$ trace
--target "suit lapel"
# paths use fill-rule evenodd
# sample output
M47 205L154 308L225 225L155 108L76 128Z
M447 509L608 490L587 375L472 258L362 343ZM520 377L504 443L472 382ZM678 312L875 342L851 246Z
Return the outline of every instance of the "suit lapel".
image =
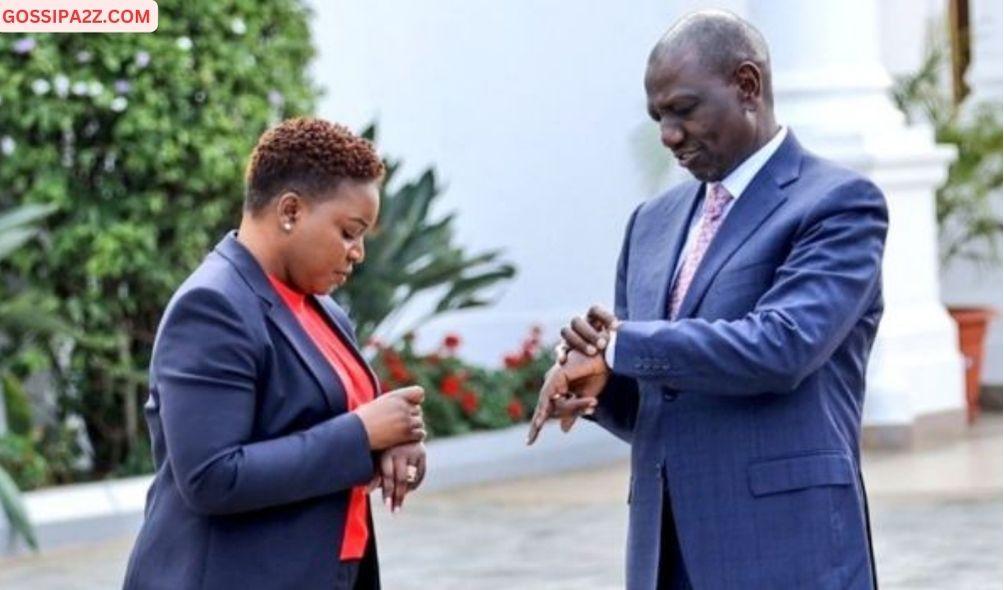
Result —
M637 227L636 244L644 244L644 251L653 253L652 256L637 257L639 270L640 284L652 286L641 290L643 297L637 303L644 316L632 314L632 319L657 319L665 317L669 286L676 263L685 242L690 219L703 191L702 185L695 183L693 187L686 188L679 198L665 199L657 205L662 209L653 213L656 222Z
M375 395L378 396L382 393L379 380L369 363L367 362L356 344L356 340L349 332L349 328L343 325L333 312L329 305L337 305L328 297L323 297L313 296L315 303L322 312L329 325L353 355L356 361L360 363L365 369L369 377L374 388Z
M729 259L786 199L783 187L797 179L801 156L801 149L790 130L788 136L771 158L757 174L741 197L735 203L716 234L702 260L680 307L678 318L690 317L696 310L714 278Z
M344 386L331 366L292 313L274 290L265 273L253 256L236 238L236 232L229 232L217 246L215 251L231 262L248 285L268 306L267 316L289 342L306 367L318 386L326 404L336 414L346 411L347 405Z
M347 404L345 388L335 371L327 360L285 303L281 302L271 308L268 315L271 320L290 343L297 354L307 367L310 373L317 383L328 405L336 415L347 411Z

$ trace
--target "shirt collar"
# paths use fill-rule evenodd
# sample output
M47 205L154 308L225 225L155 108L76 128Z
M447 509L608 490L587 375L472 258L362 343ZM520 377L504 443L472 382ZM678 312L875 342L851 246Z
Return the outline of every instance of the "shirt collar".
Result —
M282 299L290 308L296 312L302 311L305 308L307 295L296 290L269 273L268 278L273 287Z
M787 134L787 128L783 125L772 139L751 155L738 166L720 182L734 199L738 199L754 178L780 146Z

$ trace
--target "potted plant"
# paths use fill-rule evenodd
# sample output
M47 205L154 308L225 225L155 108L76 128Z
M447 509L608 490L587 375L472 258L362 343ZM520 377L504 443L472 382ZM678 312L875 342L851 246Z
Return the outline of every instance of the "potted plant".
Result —
M893 88L893 98L909 120L917 119L928 122L933 128L937 143L955 146L958 158L951 164L946 181L936 192L936 210L942 266L957 260L968 260L987 265L1001 263L1000 240L1002 225L1000 214L994 211L992 200L999 197L1002 181L1002 129L1000 104L978 104L963 108L954 101L942 79L942 68L945 61L945 51L935 46L929 52L918 72L899 79ZM988 307L977 306L957 307L949 306L948 311L958 324L959 344L966 363L966 393L968 418L971 423L979 413L980 378L985 352L985 338L989 322L998 311Z

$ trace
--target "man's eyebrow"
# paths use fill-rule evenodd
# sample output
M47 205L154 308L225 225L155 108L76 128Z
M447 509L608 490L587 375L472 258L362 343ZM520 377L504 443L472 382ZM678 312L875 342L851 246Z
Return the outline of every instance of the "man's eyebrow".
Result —
M662 102L666 104L683 100L696 100L700 98L698 94L694 92L690 91L682 91L675 94L669 96Z
M650 105L656 108L666 107L667 106L677 102L689 100L700 100L700 96L698 94L691 91L679 91L679 92L663 97L657 97Z

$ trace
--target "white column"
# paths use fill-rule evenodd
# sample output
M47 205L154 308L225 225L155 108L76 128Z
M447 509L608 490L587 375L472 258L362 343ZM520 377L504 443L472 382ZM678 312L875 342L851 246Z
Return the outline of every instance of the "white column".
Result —
M934 144L930 128L908 126L888 96L891 80L881 61L878 9L876 0L749 0L748 17L765 35L772 51L775 96L779 122L789 125L807 148L862 172L880 186L888 201L890 224L883 271L886 309L871 359L864 417L866 427L906 427L908 433L920 417L948 412L954 420L963 421L963 364L957 349L955 326L939 300L937 232L934 210L934 190L943 180L953 151Z

